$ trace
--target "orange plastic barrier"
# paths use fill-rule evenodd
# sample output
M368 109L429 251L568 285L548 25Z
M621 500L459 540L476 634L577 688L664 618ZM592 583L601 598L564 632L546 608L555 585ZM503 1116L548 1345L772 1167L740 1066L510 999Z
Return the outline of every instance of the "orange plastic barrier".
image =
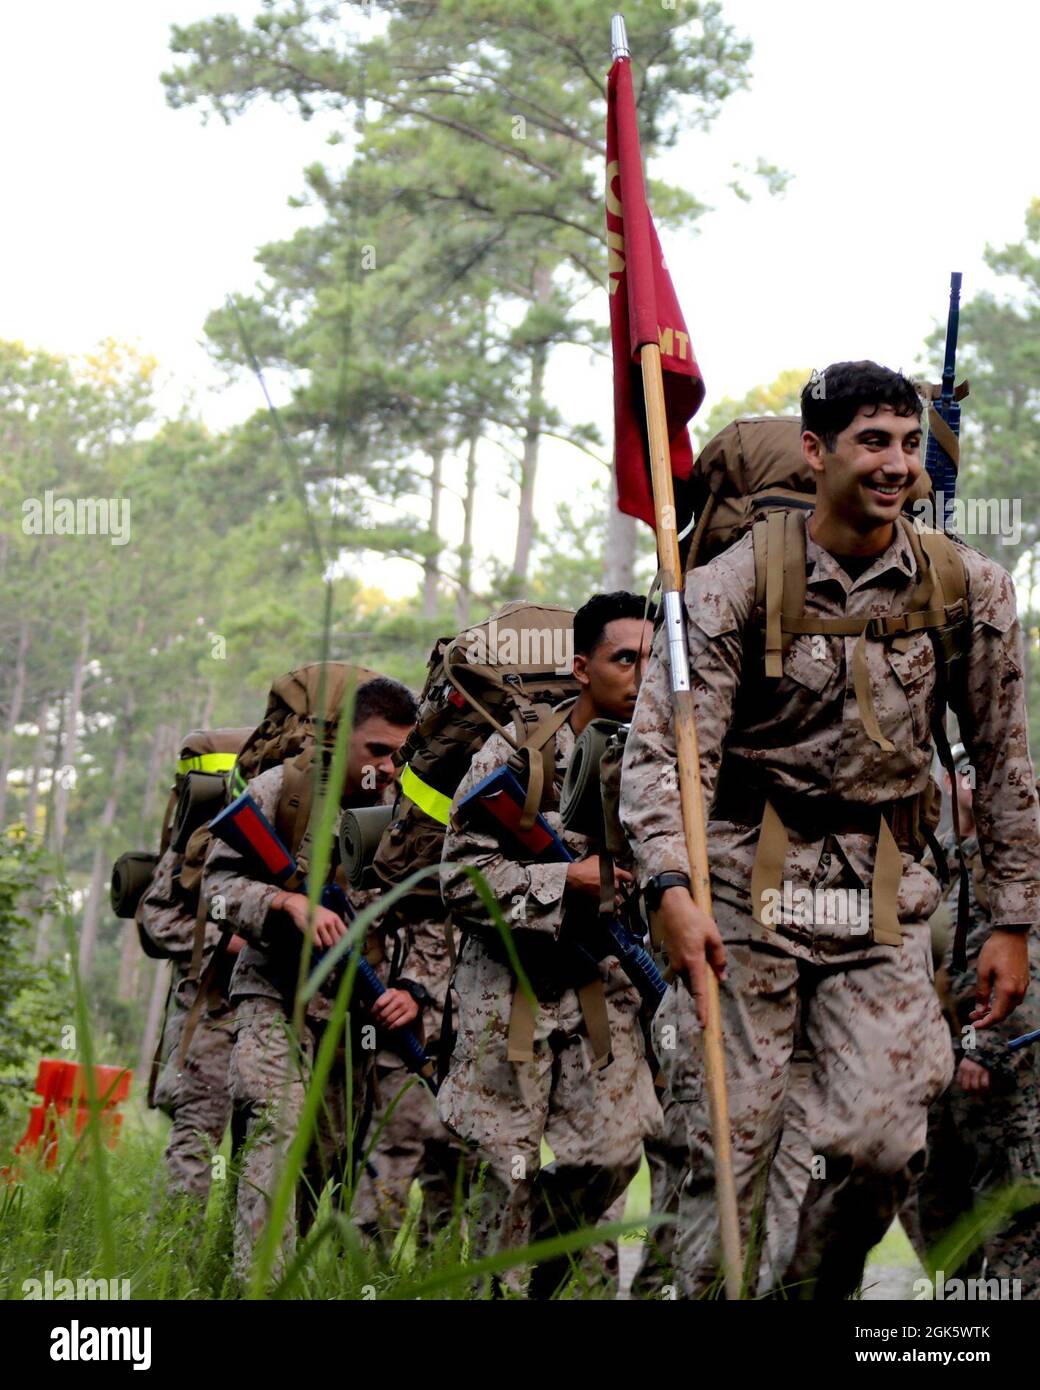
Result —
M74 1134L80 1136L88 1121L90 1113L85 1066L78 1063L44 1058L39 1065L34 1089L41 1098L41 1104L32 1107L26 1131L16 1146L15 1152L42 1148L43 1161L48 1168L56 1164L60 1122L74 1120ZM129 1096L132 1071L117 1067L95 1066L93 1072L95 1093L100 1107L99 1119L108 1147L114 1147L121 1129L123 1116L116 1107Z

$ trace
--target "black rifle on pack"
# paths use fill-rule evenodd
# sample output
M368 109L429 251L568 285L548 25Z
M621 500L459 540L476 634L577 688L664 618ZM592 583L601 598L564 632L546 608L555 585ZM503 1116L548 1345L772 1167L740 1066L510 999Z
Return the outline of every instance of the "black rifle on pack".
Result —
M959 465L960 401L969 393L966 381L954 386L959 318L959 304L962 274L954 271L951 275L950 301L942 378L940 385L922 384L922 392L928 400L928 435L925 458L925 466L932 484L935 500L935 530L951 531Z

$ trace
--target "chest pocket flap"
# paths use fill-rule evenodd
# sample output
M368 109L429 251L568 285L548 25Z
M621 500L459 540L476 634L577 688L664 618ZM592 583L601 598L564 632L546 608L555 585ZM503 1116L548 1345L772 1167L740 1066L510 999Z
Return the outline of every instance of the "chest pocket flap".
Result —
M794 640L783 658L784 676L817 693L822 692L833 680L837 668L829 643L824 637L802 634Z

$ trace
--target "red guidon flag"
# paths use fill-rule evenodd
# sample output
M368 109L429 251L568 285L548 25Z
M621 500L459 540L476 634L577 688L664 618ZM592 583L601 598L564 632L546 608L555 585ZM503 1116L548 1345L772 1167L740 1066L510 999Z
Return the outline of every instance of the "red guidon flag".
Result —
M639 355L642 345L658 342L660 349L672 472L676 479L687 479L694 462L687 424L704 399L704 385L646 200L630 64L623 58L613 63L608 80L606 208L609 256L608 272L614 373L615 461L619 509L656 526L649 466L649 452Z

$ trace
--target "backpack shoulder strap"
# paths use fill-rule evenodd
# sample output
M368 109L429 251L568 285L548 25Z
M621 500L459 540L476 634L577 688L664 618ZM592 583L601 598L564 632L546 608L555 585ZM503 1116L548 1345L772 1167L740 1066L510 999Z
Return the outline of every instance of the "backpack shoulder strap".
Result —
M302 755L283 763L283 781L275 813L275 827L280 837L294 856L298 855L308 827L313 799L313 784L309 755Z
M756 606L765 610L765 676L779 680L783 673L782 660L785 647L784 617L791 614L800 619L804 608L806 548L804 519L801 514L778 509L769 512L764 522L756 523L752 530L755 566ZM792 639L788 634L786 644Z
M929 561L941 591L940 595L942 606L949 607L961 601L967 611L967 584L964 564L955 544L944 533L927 531L921 533L920 539L923 552Z
M546 796L551 795L554 781L556 734L570 714L574 701L570 700L554 709L544 705L530 707L534 720L526 710L517 710L516 720L518 754L526 759L528 775L525 802L519 826L524 831L531 828ZM521 741L520 736L526 728L526 734Z

